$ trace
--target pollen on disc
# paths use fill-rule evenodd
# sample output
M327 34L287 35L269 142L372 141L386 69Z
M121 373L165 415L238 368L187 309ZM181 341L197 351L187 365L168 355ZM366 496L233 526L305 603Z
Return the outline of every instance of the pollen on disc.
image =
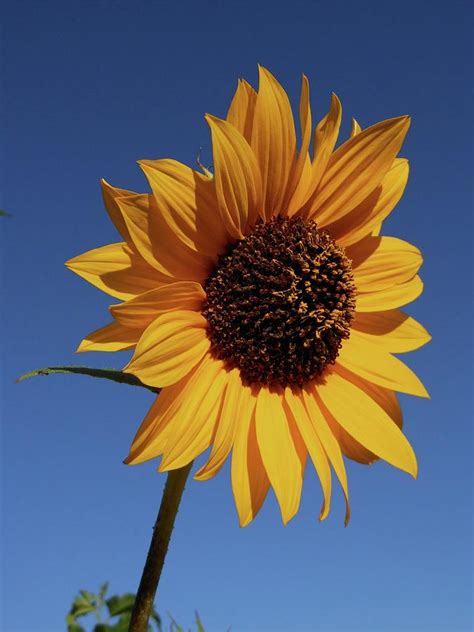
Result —
M342 250L325 231L319 231L315 222L301 219L276 217L265 223L260 221L249 236L237 242L221 257L205 285L207 295L202 312L208 322L208 334L213 355L228 365L239 369L244 383L266 385L302 385L323 373L325 368L336 360L343 339L349 337L351 321L354 315L356 291L350 261Z

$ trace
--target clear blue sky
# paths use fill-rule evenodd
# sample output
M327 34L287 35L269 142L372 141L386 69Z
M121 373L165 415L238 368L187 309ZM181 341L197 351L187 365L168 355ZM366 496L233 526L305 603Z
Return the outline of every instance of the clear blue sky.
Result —
M127 2L123 1L19 2L3 6L2 206L14 216L2 219L4 272L2 297L3 325L3 502L4 632L61 632L72 597L80 587L92 590L107 578L114 592L136 590L164 481L153 463L131 468L121 464L132 437L153 397L145 391L81 377L58 376L14 384L14 377L30 369L56 363L122 367L128 354L75 356L74 349L84 334L106 322L109 298L65 269L65 259L118 238L101 204L100 176L123 188L144 189L145 181L134 161L143 158L174 157L191 165L201 145L204 162L211 162L205 111L224 116L239 75L255 83L258 61L271 68L296 100L302 71L310 77L315 113L323 115L333 89L343 101L346 134L353 115L364 125L407 112L414 122L403 152L411 160L411 177L406 194L385 231L412 241L424 250L426 292L409 310L431 330L434 342L408 359L432 393L432 401L403 398L406 432L417 452L421 471L417 481L381 463L370 468L348 464L353 512L350 527L343 529L343 499L336 489L330 519L319 525L320 492L314 474L307 475L300 514L284 529L272 496L252 526L239 530L227 468L212 482L188 484L159 592L157 608L189 626L197 607L210 632L307 631L336 632L465 631L471 629L472 403L470 268L472 252L470 180L472 175L471 130L470 1L326 2L306 0L249 2Z

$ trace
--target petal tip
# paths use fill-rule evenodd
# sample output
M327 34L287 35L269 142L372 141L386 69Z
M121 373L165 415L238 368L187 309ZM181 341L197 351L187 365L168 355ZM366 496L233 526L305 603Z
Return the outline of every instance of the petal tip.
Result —
M132 373L133 375L133 368L134 370L133 363L133 357L131 361L122 368L122 372L125 373Z
M208 480L213 477L212 476L211 474L205 471L201 471L204 469L200 468L193 477L194 480L199 481L204 481Z
M72 258L64 262L65 267L71 270L73 270L74 263L74 259L76 258Z
M76 348L75 353L81 353L86 352L88 351L88 347L90 344L89 340L83 339Z
M209 124L213 123L217 123L221 121L222 120L217 117L209 113L205 113L204 116L205 119L208 123Z
M329 515L329 511L328 511L324 508L322 508L318 518L319 522L322 522L327 519L328 515Z
M422 398L430 400L432 398L431 397L423 383L419 379L419 391L415 394Z
M240 528L244 528L249 525L252 521L253 520L253 516L251 515L249 516L244 517L246 518L240 518L239 516L239 526Z

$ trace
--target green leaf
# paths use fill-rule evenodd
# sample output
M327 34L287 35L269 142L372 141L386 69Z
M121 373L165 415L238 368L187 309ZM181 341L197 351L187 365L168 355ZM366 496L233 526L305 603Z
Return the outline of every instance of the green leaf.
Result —
M92 612L96 609L94 604L90 603L88 599L87 599L82 596L77 596L74 601L72 605L69 613L67 617L67 623L72 623L79 617Z
M66 623L68 626L74 624L75 622L75 617L73 614L69 613L66 617Z
M205 632L205 630L199 615L197 611L195 613L195 617L197 628L197 632Z
M126 613L122 614L116 624L109 626L108 630L111 632L128 632L131 619L131 613Z
M170 632L185 632L183 628L179 625L170 613L168 611L168 615L171 620Z
M7 217L12 217L11 214L2 209L0 209L0 216Z
M127 593L120 596L113 596L106 600L106 604L109 611L111 617L119 615L123 613L131 613L135 602L135 595L131 593Z
M92 605L96 606L97 596L85 590L79 590L80 594L86 602Z
M93 629L93 632L108 632L112 629L109 624L102 623L97 623Z
M161 630L161 618L155 608L153 608L151 614L151 619L156 623L159 630Z
M145 388L155 393L159 393L160 389L149 386L145 384L132 374L128 374L115 369L103 369L80 366L52 366L42 368L28 372L18 377L16 381L19 382L37 376L42 376L61 373L87 375L96 378L107 379L116 382Z
M99 592L99 597L103 600L107 591L109 586L108 582L104 582L100 587Z
M76 623L71 623L73 624L68 624L67 631L68 632L86 632L84 628L80 625Z

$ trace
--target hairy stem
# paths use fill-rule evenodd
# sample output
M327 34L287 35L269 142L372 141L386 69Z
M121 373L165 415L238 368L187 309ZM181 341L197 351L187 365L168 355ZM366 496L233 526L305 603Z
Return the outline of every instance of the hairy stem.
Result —
M157 588L163 567L180 502L192 463L184 467L169 472L156 522L154 526L151 542L137 593L129 629L129 632L146 632Z

